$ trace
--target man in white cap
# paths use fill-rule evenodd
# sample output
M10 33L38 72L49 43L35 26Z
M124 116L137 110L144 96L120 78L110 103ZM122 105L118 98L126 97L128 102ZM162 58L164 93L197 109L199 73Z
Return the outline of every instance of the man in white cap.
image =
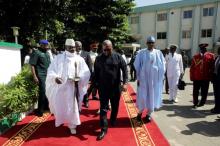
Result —
M177 89L178 82L180 78L181 77L182 77L184 72L183 67L182 57L181 54L177 54L176 51L176 50L178 47L177 45L173 44L171 44L169 48L170 52L166 57L166 63L167 75L169 87L170 92L169 93L169 101L177 103L178 102L177 93L178 87Z
M136 57L134 64L136 72L137 80L137 101L136 101L139 112L137 116L137 121L141 121L142 112L143 112L146 107L148 111L148 113L146 117L146 121L149 122L151 121L151 113L155 110L153 109L161 107L162 102L162 98L163 82L165 71L165 60L161 51L156 49L155 48L155 39L153 36L149 36L151 37L148 37L146 42L147 46L147 48L140 50Z
M73 39L67 39L65 43L66 50L63 54L59 54L51 63L48 69L46 83L46 94L48 98L49 102L49 106L51 113L53 113L55 117L55 126L57 127L66 122L69 128L70 128L71 134L76 134L76 126L81 124L79 114L81 107L82 100L87 90L88 80L89 82L90 73L89 69L83 58L76 54L75 43Z

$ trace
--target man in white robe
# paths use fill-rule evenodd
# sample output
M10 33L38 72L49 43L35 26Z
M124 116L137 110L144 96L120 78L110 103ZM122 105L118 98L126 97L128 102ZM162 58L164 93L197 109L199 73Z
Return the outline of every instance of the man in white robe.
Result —
M165 57L166 61L167 75L169 87L170 92L169 93L169 101L177 103L178 101L177 95L178 87L177 87L180 77L183 76L184 71L183 69L183 65L182 58L181 54L177 54L176 51L176 50L178 47L177 45L173 44L171 45L170 46L170 53Z
M142 112L143 112L146 107L148 111L148 113L146 117L147 122L151 122L151 114L154 110L156 108L160 108L162 103L162 98L163 82L165 71L165 60L161 51L155 49L155 38L151 36L147 38L147 48L140 50L136 57L134 64L135 70L136 70L137 82L137 107L139 110L139 112L137 116L137 121L141 121Z
M88 67L83 58L75 53L75 43L73 39L67 39L65 45L67 50L62 54L57 55L54 59L50 65L48 69L46 83L46 94L48 98L50 111L54 114L55 118L55 126L57 127L64 123L67 123L71 133L76 135L76 127L81 124L79 114L83 97L86 94L88 82L90 77L90 72Z

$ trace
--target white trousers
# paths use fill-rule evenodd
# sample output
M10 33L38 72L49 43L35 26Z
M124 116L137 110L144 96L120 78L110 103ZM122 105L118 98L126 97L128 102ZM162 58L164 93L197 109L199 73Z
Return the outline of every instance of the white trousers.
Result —
M76 128L78 126L74 124L68 124L68 126L71 130L71 128Z
M177 87L179 79L179 75L175 75L175 76L168 77L169 91L169 100L175 100L176 99L178 87Z

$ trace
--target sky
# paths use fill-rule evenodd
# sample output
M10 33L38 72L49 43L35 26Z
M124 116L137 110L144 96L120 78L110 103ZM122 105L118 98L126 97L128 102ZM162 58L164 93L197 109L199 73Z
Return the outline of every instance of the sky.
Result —
M136 7L138 7L150 5L158 4L170 2L178 1L180 0L135 0L136 4Z

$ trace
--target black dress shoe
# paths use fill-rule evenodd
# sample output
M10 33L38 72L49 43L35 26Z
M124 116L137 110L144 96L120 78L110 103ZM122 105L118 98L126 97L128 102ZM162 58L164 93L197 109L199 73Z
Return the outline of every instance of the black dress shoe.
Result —
M95 96L94 97L93 95L92 100L99 100L99 98Z
M36 116L41 117L43 116L43 112L41 112L37 111L36 114Z
M116 120L110 120L110 123L113 128L116 124Z
M214 107L213 110L212 108L210 112L214 114L220 114L220 110L216 110Z
M151 116L147 115L146 116L146 120L147 124L149 122L151 122Z
M198 107L200 107L204 106L204 104L199 104Z
M141 119L142 114L138 114L136 118L137 120L137 121L141 122L142 118Z
M195 109L199 106L196 105L193 105L192 108Z
M89 106L88 102L85 102L84 104L87 109Z
M101 130L100 134L97 136L97 140L102 140L106 134L107 132L105 130Z

